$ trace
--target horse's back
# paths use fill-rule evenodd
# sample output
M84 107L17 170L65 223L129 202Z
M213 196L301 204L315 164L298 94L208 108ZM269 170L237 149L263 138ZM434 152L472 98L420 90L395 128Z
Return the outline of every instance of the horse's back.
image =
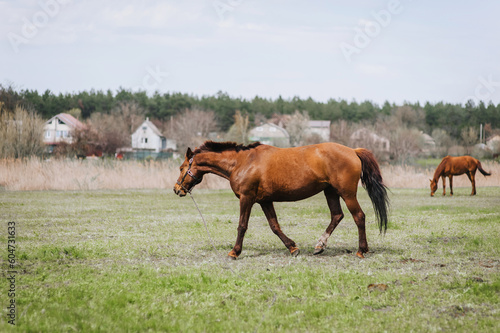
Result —
M446 156L441 163L443 165L444 175L459 175L476 170L478 164L478 160L470 156Z
M258 182L263 199L271 198L277 201L299 200L320 192L330 186L336 187L340 193L348 191L355 194L361 173L361 162L353 149L336 143L322 143L308 146L285 148L280 148L264 145L256 147L245 159L240 168L247 177L246 181Z

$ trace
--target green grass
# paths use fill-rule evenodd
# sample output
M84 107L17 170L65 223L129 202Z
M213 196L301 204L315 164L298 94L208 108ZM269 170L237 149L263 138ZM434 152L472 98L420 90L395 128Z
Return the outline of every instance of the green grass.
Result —
M427 189L415 190L395 189L391 191L391 219L386 236L379 235L372 207L364 189L359 192L360 202L367 216L367 234L370 251L363 260L356 257L358 237L356 226L344 205L345 218L330 237L327 250L320 256L312 256L313 248L328 223L329 214L323 194L297 203L276 203L276 210L283 230L302 250L298 258L291 258L283 244L271 231L259 206L254 206L241 257L235 261L227 261L226 256L235 242L239 205L231 191L195 190L193 194L207 221L212 243L190 198L178 198L169 190L0 192L0 222L2 277L0 284L1 332L15 330L7 323L8 287L7 221L16 221L16 293L17 317L15 331L26 332L314 332L437 332L498 332L500 328L500 188L484 187L476 197L469 197L469 188L457 188L454 197L430 197ZM370 283L388 285L385 291L369 288Z

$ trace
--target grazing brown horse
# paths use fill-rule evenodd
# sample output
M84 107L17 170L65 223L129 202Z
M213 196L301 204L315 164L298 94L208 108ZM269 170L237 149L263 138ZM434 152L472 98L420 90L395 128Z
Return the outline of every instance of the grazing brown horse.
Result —
M180 168L180 175L173 191L182 197L191 191L195 185L201 182L205 173L213 173L229 180L231 188L240 201L240 216L236 242L234 248L228 253L231 258L235 259L242 253L242 245L252 207L257 202L262 207L271 229L281 240L293 256L299 255L299 247L281 231L274 208L273 202L302 200L323 191L331 213L331 222L315 247L314 255L324 251L329 237L344 216L339 199L344 200L358 228L359 238L359 248L357 255L363 259L363 253L369 252L365 230L365 215L358 202L356 196L359 179L367 190L376 212L380 232L387 230L387 220L388 198L386 188L383 183L378 164L371 152L363 148L353 149L334 143L326 143L294 148L281 148L255 143L245 146L230 142L219 143L208 141L193 151L188 147L184 161Z
M491 174L482 169L480 161L470 156L457 156L459 157L445 156L435 171L433 179L430 180L431 196L434 196L438 186L438 181L440 177L442 178L443 190L443 196L446 195L446 181L445 177L449 177L450 191L450 195L453 195L453 176L458 175L467 174L468 177L472 184L472 191L471 196L476 195L475 178L476 169L478 170L485 176L489 176Z

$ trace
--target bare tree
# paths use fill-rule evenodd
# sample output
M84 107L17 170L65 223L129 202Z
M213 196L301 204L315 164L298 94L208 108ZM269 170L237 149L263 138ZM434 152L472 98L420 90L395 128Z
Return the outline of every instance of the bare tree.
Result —
M472 145L478 141L478 137L479 137L477 128L473 127L467 127L462 129L461 133L461 137L463 141L467 154L470 154L471 148Z
M112 114L118 117L126 124L127 128L127 132L130 136L134 131L144 120L146 112L137 102L133 101L121 101L112 109L111 114Z
M306 110L302 114L300 111L296 110L289 120L286 125L286 129L290 136L290 142L292 146L299 146L304 144L305 134L306 131L309 126L308 122L310 118Z
M16 106L13 113L9 113L3 109L3 105L0 105L0 157L5 158L21 158L36 155L40 155L44 152L43 135L44 121L33 111L27 111L24 107Z
M236 110L234 117L234 123L231 127L226 135L226 140L244 144L248 144L248 135L249 119L248 115L243 116L239 110Z
M213 111L207 111L195 108L196 109L187 109L182 113L173 118L171 126L167 125L171 130L171 134L177 143L177 147L180 152L184 152L189 147L193 148L200 145L202 143L208 138L209 133L216 130L217 126L215 119L215 115Z
M93 113L89 122L88 123L88 136L93 145L99 146L102 151L103 152L109 155L114 155L117 149L126 146L130 146L131 139L129 131L130 129L130 124L122 117L118 115L112 114Z
M448 150L455 144L453 139L451 137L445 130L441 129L434 129L431 135L434 140L436 144L434 153L435 157L442 157L447 155L448 154Z
M408 105L402 105L404 106L396 107L392 112L391 118L392 117L394 122L407 127L408 128L416 128L421 130L425 130L426 125L425 118L425 112L422 108L415 109Z
M423 139L421 133L418 129L413 128L409 129L405 126L397 128L390 132L391 146L391 154L394 160L396 160L404 164L411 158L415 157L422 151L423 143Z
M330 127L330 137L331 141L342 144L348 146L350 145L351 137L352 133L355 131L355 127L351 124L344 120L339 120L339 121L332 123Z

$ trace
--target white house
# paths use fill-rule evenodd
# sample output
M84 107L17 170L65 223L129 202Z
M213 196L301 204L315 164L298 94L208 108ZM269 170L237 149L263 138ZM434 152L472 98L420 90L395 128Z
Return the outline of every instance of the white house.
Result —
M76 129L84 129L85 125L77 119L71 115L66 113L60 113L47 121L44 126L44 136L43 140L45 144L53 146L57 145L62 142L70 144L72 143L72 132Z
M290 136L288 132L283 128L277 125L270 123L265 124L261 125L254 128L249 131L248 137L250 141L259 141L264 144L272 145L278 147L290 147Z
M306 134L310 135L315 134L319 135L319 136L323 142L327 142L330 141L330 129L331 121L321 120L312 120L308 122L308 129L306 130Z
M167 139L151 121L147 118L136 130L132 135L132 148L135 150L145 150L152 151L157 153L163 150L171 149L172 150L176 150L176 144L175 140Z

